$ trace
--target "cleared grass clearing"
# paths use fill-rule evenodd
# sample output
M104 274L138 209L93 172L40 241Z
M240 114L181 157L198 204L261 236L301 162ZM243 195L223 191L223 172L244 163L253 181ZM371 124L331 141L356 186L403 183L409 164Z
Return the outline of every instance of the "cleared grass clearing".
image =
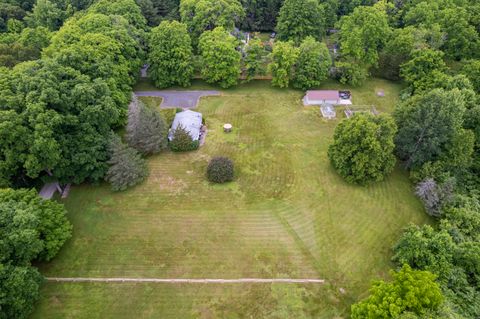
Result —
M390 266L390 248L408 223L423 223L428 222L404 172L398 169L384 182L366 187L349 186L337 175L328 162L327 152L337 121L322 120L318 107L304 108L301 103L302 91L272 89L267 82L255 82L222 92L222 96L202 98L199 109L204 115L209 130L206 143L199 151L184 154L164 153L149 158L150 177L144 184L123 193L112 193L107 185L74 187L65 203L74 226L74 235L54 261L41 266L42 274L51 277L252 278L319 278L327 280L329 284L315 289L317 317L327 318L347 316L349 304L367 291L371 279L385 277ZM239 287L212 288L204 286L200 291L187 285L46 283L33 318L132 318L133 312L140 318L189 318L217 294L236 298ZM381 80L372 80L360 89L351 89L355 104L375 104L379 111L390 112L401 88ZM236 166L236 181L227 185L210 185L204 176L208 160L215 155L231 156ZM230 135L223 132L222 125L227 122L233 124L234 130ZM380 98L375 95L377 88L384 89L386 97ZM195 83L194 89L209 88L203 83ZM338 288L345 288L346 294L340 294ZM341 88L333 83L324 87ZM154 108L156 101L147 101ZM102 302L106 307L98 311Z

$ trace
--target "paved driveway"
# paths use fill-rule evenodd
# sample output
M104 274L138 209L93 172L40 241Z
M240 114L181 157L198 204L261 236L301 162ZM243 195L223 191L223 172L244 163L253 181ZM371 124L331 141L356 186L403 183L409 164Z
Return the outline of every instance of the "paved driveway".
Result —
M187 109L196 108L198 104L201 97L206 96L216 96L220 95L220 91L140 91L134 93L138 96L159 97L163 98L160 108L174 108L178 107Z

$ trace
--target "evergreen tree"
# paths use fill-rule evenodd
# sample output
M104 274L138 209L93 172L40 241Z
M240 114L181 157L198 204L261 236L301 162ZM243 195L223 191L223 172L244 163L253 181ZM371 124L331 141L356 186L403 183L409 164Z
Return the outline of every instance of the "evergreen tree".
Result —
M164 119L158 111L147 107L135 97L129 107L128 118L128 122L126 135L126 139L129 145L134 148L139 152L146 155L149 154L154 154L159 152L167 147L167 126Z
M140 156L136 150L124 144L118 136L112 134L109 144L109 149L111 156L108 162L110 166L106 175L105 180L110 183L113 191L121 191L138 184L144 181L144 180L148 175L148 169L147 164L144 159Z

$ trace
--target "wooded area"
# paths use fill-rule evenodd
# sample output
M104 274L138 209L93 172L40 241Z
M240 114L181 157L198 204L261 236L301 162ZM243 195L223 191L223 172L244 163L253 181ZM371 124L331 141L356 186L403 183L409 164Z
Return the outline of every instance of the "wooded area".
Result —
M352 307L352 318L423 318L480 317L480 3L476 0L189 0L42 0L32 1L0 0L0 186L8 198L0 202L0 228L9 230L13 215L30 205L12 195L17 191L30 198L31 194L20 188L33 188L43 181L54 179L62 183L111 182L116 191L141 183L149 174L144 156L166 150L167 124L159 113L144 107L128 111L132 90L144 64L150 64L149 75L159 89L174 86L189 87L195 76L225 89L267 74L272 78L271 85L280 88L292 87L304 90L321 86L329 78L347 86L361 86L372 76L405 84L393 115L371 116L356 115L338 125L328 154L332 165L345 180L362 186L383 180L394 170L396 161L407 170L427 213L437 219L437 226L409 226L394 249L394 261L398 270L391 285L401 285L407 272L419 277L410 285L431 285L435 302L407 302L397 309L380 306L389 300L389 285L376 283L370 296ZM0 238L2 245L15 252L0 260L0 277L6 278L18 270L24 284L33 289L18 294L25 306L19 310L0 300L0 317L27 317L37 294L40 275L30 265L31 260L52 258L68 237L70 230L65 220L56 243L43 249L38 213L44 208L32 208L29 227L36 235L27 240L32 251L18 254L8 240ZM125 145L118 134L125 126L127 130ZM11 288L7 281L0 288L8 293Z

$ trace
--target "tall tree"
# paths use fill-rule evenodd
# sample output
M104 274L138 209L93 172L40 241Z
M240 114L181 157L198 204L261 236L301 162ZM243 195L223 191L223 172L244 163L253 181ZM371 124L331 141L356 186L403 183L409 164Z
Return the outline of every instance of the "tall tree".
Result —
M436 87L437 79L446 69L446 65L443 59L444 54L440 51L430 49L414 50L411 55L412 57L409 61L401 65L401 75L411 87L413 91L420 91L430 89Z
M243 30L256 31L273 31L276 25L278 15L283 2L283 0L243 0L241 1L245 11L245 18L241 22L241 26Z
M256 75L263 74L266 72L265 62L264 60L267 53L260 39L255 38L250 40L246 47L245 52L245 56L243 61L244 63L244 70L246 81L252 80Z
M311 37L307 37L302 43L299 48L299 54L295 66L295 71L293 83L296 88L306 89L318 86L328 77L329 71L332 64L332 59L329 51L325 44L317 41Z
M129 109L126 139L129 145L144 155L157 153L163 150L167 147L167 131L168 129L164 119L157 110L149 108L135 97L131 103Z
M362 114L357 114L352 118L342 121L335 130L334 141L329 147L328 154L332 164L339 174L350 183L363 184L383 180L387 174L392 172L396 161L393 152L395 147L393 140L397 129L394 120L387 116L380 116L376 117L372 115Z
M292 42L285 42L277 41L274 46L271 54L271 58L272 62L269 64L268 68L272 75L272 85L282 88L288 87L291 79L292 79L295 62L297 61L298 55L298 48L295 47Z
M411 312L417 315L422 315L431 310L435 311L439 308L444 299L439 285L435 282L436 276L427 271L412 270L408 265L404 265L398 272L390 272L393 278L392 282L377 281L370 290L370 296L364 300L352 306L352 319L371 318L398 318L402 313Z
M388 22L388 18L386 10L387 6L385 1L381 1L373 6L362 6L355 8L352 14L345 16L339 21L340 33L341 57L353 59L354 62L368 68L372 66L376 66L379 58L378 53L384 46L390 34L391 30Z
M134 0L98 0L89 8L89 12L95 13L99 13L107 15L118 15L123 17L133 26L139 29L145 29L147 24L146 20L142 13L140 8Z
M177 21L163 21L159 26L151 30L149 47L150 46L149 58L150 68L149 67L150 74L157 87L164 88L174 85L178 85L186 87L190 85L194 73L191 41L186 25Z
M146 162L136 150L123 143L119 137L112 133L109 140L109 146L110 158L108 162L110 166L104 179L111 184L112 190L117 191L122 191L134 186L143 182L148 175L148 167Z
M462 130L463 120L465 109L465 102L463 96L459 90L446 91L442 89L437 89L430 92L412 97L399 105L394 114L399 129L395 140L396 144L397 154L401 160L403 160L408 168L420 168L424 163L436 161L444 155L447 150L447 146L451 144L456 135Z
M4 204L1 210L1 222L2 234L15 233L16 235L4 236L1 240L3 244L2 249L8 249L3 251L0 262L5 262L6 258L18 265L27 265L31 260L36 259L48 261L54 257L67 240L71 237L72 227L66 216L66 211L63 205L51 200L44 200L39 197L35 189L28 190L24 189L15 190L11 189L0 190L0 202ZM20 219L20 214L24 217ZM23 242L21 238L25 239Z
M48 0L37 0L32 12L26 17L28 24L32 27L38 27L40 26L45 27L52 31L57 30L61 27L66 16L65 12L58 8L56 4Z
M181 0L180 5L180 11L181 21L187 25L187 29L191 37L195 48L198 43L198 40L201 34L205 31L212 30L218 27L222 27L226 30L231 32L237 23L243 19L245 14L241 3L237 0Z
M241 71L240 69L241 53L236 50L237 39L231 35L222 27L218 27L211 31L204 32L200 38L199 49L201 54L202 64L201 72L204 79L209 83L216 83L225 88L231 87L237 83Z
M0 298L0 318L16 318L21 319L28 318L34 307L35 302L39 297L39 289L42 281L42 277L38 271L33 267L21 266L14 266L0 263L0 294L3 298Z
M304 40L308 35L318 40L321 40L325 32L325 14L324 7L316 0L285 0L281 8L276 29L278 33L279 40L286 41L292 41L297 44Z

